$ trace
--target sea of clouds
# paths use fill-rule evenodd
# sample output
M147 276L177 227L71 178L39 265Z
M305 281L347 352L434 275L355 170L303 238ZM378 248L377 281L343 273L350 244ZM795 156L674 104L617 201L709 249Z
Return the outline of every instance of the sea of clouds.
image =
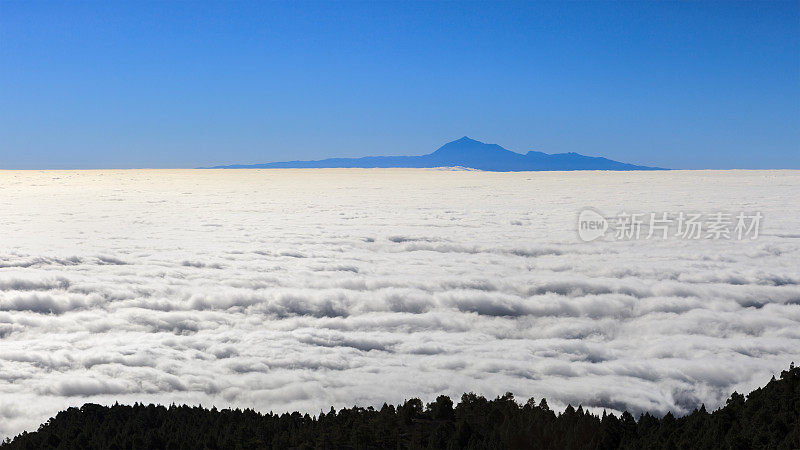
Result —
M546 397L553 408L570 404L599 409L685 413L704 402L709 409L720 406L732 391L749 392L800 357L800 171L728 171L496 173L415 169L327 169L317 170L0 171L0 437L33 429L61 409L86 403L171 402L314 413L334 407L375 405L472 391L492 397L511 390L519 400ZM762 212L760 236L754 240L653 240L581 242L575 232L578 212L587 205L603 212Z

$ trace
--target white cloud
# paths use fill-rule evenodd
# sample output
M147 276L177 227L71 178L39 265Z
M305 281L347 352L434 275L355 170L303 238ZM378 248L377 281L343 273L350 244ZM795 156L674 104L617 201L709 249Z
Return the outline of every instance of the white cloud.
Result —
M713 409L734 390L747 393L800 356L800 222L793 199L800 188L800 173L793 171L610 173L492 173L425 170L326 170L318 171L77 171L54 182L48 172L4 172L0 177L5 212L0 229L0 436L30 430L64 407L89 402L171 402L317 413L330 407L394 403L416 395L426 399L472 391L492 396L511 391L520 399L546 397L553 408L578 403L597 408L685 412L701 401ZM610 214L620 211L762 211L766 222L760 238L752 241L688 241L580 242L574 230L577 213L587 205Z

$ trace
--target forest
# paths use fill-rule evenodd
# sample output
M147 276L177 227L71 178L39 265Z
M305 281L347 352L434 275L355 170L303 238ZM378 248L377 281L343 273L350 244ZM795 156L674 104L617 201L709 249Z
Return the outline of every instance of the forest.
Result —
M637 418L625 411L621 414L593 413L571 405L561 412L551 411L545 399L519 403L510 392L492 400L472 393L464 394L456 405L447 395L427 404L415 398L396 406L384 404L380 409L352 407L313 416L298 413L264 414L248 409L205 409L199 406L121 405L105 406L90 404L60 412L33 432L25 432L0 444L3 450L43 448L88 449L153 449L338 448L344 449L399 448L483 449L506 448L580 449L656 449L705 448L736 449L753 448L800 449L800 367L792 366L747 396L734 392L722 407L710 413L702 404L690 414L678 418L669 413L660 418L645 412Z

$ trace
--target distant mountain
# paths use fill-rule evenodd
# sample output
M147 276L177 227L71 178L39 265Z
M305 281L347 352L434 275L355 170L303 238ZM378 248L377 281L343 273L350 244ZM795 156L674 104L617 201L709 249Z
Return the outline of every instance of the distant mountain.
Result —
M665 170L660 168L634 165L615 161L600 157L591 157L573 153L548 154L533 151L523 154L510 151L496 144L486 144L466 137L448 143L432 153L419 156L378 156L355 158L334 158L312 161L275 162L261 164L216 166L211 168L389 168L418 168L451 167L457 166L488 171L506 172L513 171L557 171L580 170Z

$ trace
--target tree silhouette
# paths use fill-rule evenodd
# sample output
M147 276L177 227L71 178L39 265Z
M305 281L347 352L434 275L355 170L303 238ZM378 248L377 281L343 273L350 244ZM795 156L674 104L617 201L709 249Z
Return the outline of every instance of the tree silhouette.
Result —
M83 449L159 449L336 448L353 449L376 448L429 448L458 449L463 448L632 449L703 448L800 448L800 369L791 364L788 370L747 396L734 392L723 407L710 414L702 404L690 414L677 418L670 412L660 418L645 412L636 420L626 411L618 416L603 411L599 416L569 404L559 415L550 410L544 398L537 404L533 398L520 405L511 393L489 400L473 393L464 394L456 406L447 395L423 406L421 399L413 398L396 407L385 403L379 410L357 406L321 413L316 417L298 413L262 414L249 409L235 410L172 405L168 407L144 404L103 406L91 404L62 411L31 433L25 432L1 444L2 450L44 448Z

